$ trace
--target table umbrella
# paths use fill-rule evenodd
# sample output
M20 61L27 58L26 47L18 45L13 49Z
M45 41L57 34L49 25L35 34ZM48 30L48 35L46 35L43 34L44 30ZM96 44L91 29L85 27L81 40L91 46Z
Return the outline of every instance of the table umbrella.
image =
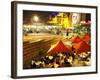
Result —
M76 37L73 37L71 41L74 43L78 43L82 41L82 39L78 36L74 36Z
M54 46L51 46L47 53L49 53L49 55L62 52L66 53L70 51L70 47L69 46L64 44L60 39Z
M83 37L82 39L86 42L89 43L91 40L91 38L89 34L87 32Z
M82 41L78 43L73 45L74 48L76 53L78 53L87 52L91 50L91 46L84 41Z

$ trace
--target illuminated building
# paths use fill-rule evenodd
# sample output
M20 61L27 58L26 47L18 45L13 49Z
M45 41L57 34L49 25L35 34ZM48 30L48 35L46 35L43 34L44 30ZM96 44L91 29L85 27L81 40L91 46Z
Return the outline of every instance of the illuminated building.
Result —
M67 13L69 12L65 13L61 12L59 13L55 16L51 18L50 16L50 21L49 19L48 23L56 25L61 25L58 27L62 27L66 29L72 28L74 24L76 24L80 22L80 14L76 13Z

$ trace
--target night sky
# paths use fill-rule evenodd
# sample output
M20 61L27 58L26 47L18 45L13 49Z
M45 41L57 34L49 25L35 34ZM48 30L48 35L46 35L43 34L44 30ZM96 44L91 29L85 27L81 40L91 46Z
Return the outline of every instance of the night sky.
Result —
M38 23L47 23L48 20L50 20L50 17L54 17L60 12L54 12L40 11L33 11L27 10L23 10L23 24L31 24L36 23L33 19L32 19L34 15L37 15L39 18L39 22ZM90 18L91 15L90 14L86 14L86 21L91 20L91 16Z
M46 23L49 19L50 16L55 17L53 16L57 15L57 12L53 12L39 11L33 11L23 10L23 23L26 24L31 24L35 22L36 21L32 20L32 18L35 14L36 15L39 17L39 23Z

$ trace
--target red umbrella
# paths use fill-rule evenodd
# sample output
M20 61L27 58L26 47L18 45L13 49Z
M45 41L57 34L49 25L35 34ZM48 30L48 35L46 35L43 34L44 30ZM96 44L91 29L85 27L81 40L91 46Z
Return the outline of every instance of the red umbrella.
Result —
M82 39L78 36L74 36L76 37L72 38L72 42L74 43L78 43L82 41Z
M86 42L89 43L91 40L91 38L89 34L88 33L84 35L82 39Z
M64 53L69 52L70 48L69 50L69 46L65 45L61 40L59 41L53 46L51 46L51 47L48 51L49 54L61 52L66 52Z
M91 46L86 43L85 41L82 41L78 43L73 46L77 54L78 53L86 52L90 51L91 47Z
M87 26L91 26L91 21L85 22L87 21L81 21L80 23L81 25L86 27Z

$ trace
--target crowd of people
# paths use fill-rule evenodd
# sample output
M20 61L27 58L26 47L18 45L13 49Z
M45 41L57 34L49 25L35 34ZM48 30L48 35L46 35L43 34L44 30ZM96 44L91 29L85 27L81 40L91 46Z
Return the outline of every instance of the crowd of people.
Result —
M59 53L57 54L53 56L54 55L50 55L43 57L42 56L40 60L35 60L33 59L31 63L31 67L32 69L37 68L54 68L67 67L72 67L73 65L74 60L77 58L78 61L82 60L86 62L86 61L89 62L91 61L87 60L91 58L89 58L90 56L85 54L84 53L82 58L82 55L71 54L65 53Z

